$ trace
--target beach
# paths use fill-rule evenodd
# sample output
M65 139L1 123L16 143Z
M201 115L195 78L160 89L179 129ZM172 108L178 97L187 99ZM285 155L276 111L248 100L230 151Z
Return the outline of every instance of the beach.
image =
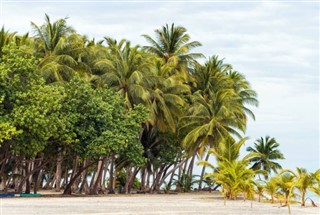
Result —
M256 201L228 200L225 206L223 199L219 193L212 193L196 193L174 194L142 194L120 195L105 195L85 197L74 196L70 197L53 196L49 197L32 197L26 198L22 197L8 198L0 199L1 206L0 215L6 215L51 214L111 214L217 214L221 215L242 214L288 214L288 207L279 207L279 204L260 203ZM303 215L310 214L320 214L320 207L314 208L308 202L307 207L302 207L298 204L291 205L291 210L292 214L299 214Z

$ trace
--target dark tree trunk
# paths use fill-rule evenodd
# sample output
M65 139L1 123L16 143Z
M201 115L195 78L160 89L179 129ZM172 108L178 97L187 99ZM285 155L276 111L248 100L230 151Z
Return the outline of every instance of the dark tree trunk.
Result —
M79 176L80 176L83 171L87 169L91 166L97 162L95 161L93 162L92 162L85 166L81 167L77 173L71 178L65 189L63 193L63 195L71 195L72 191L72 187L75 182Z
M90 190L90 195L97 195L98 193L98 189L97 189L99 184L101 181L102 174L103 170L104 163L105 161L105 157L100 157L100 159L98 163L97 169L94 179L93 186Z

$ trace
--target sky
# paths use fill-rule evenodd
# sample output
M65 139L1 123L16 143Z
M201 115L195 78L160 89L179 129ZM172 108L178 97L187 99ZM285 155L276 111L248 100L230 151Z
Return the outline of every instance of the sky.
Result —
M320 168L319 129L319 10L320 2L314 1L196 1L96 1L35 1L1 0L1 24L7 29L22 34L29 32L33 34L30 24L31 20L39 25L44 24L44 13L48 14L52 20L68 17L68 24L72 26L80 33L99 40L106 36L118 39L124 38L130 40L133 44L146 45L146 41L140 36L144 33L154 37L154 30L171 23L185 27L192 40L201 42L202 46L193 50L204 54L207 58L216 54L225 59L224 62L231 64L235 70L244 74L251 84L253 89L257 91L260 104L258 108L252 108L256 116L256 121L250 120L245 136L250 137L245 146L252 146L256 139L268 135L275 137L286 159L279 163L285 168L305 167L312 171Z

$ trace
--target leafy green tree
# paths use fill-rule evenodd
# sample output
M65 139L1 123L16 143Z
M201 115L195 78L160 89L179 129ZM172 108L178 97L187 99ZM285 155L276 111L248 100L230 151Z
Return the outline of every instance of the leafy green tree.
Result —
M266 136L265 138L261 137L259 140L258 138L254 144L254 147L247 147L247 151L256 153L255 157L251 158L250 162L253 164L251 168L255 170L257 170L261 169L267 171L270 175L271 171L272 171L276 173L278 169L282 168L280 164L276 162L277 160L284 159L284 157L282 153L278 150L279 144L275 139L276 138L271 138L270 136ZM267 175L266 178L268 177Z
M76 134L77 141L74 145L74 153L83 159L88 158L94 159L92 162L97 162L100 156L107 157L116 154L125 154L126 158L133 162L139 163L143 162L143 148L138 138L141 128L141 123L145 118L147 113L144 109L137 105L135 110L127 110L122 99L110 90L106 89L93 89L89 84L77 77L65 86L67 95L63 106L63 110L68 113L72 131ZM70 194L71 180L70 184L63 193ZM82 169L77 174L78 177L84 169ZM126 149L133 149L131 151Z

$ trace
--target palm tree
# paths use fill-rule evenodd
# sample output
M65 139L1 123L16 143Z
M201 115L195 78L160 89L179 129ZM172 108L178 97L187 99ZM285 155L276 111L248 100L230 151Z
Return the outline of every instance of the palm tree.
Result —
M320 169L317 170L313 173L311 174L314 180L314 184L311 188L311 191L315 193L316 195L320 197Z
M149 123L153 126L158 127L162 131L169 130L172 132L176 131L177 122L179 118L183 115L183 111L187 109L187 103L184 99L186 95L190 95L191 93L189 85L185 83L185 78L178 74L171 74L171 71L174 70L175 65L171 63L163 63L162 60L154 59L153 64L148 75L145 76L144 83L150 94L150 99L151 115L149 119Z
M237 196L239 192L243 191L244 187L242 187L242 185L249 184L254 184L249 181L252 181L255 174L255 172L251 169L247 168L248 162L247 160L229 161L226 160L218 162L218 166L215 172L210 174L207 174L206 177L213 176L215 182L222 185L222 188L224 192L226 198L231 199L236 199ZM247 193L250 189L245 188L245 189Z
M240 73L235 71L230 70L226 72L228 77L231 82L231 87L236 93L240 97L238 102L242 103L243 107L243 114L240 115L238 114L239 117L243 117L246 122L247 119L247 115L251 117L252 119L256 119L254 113L245 105L251 105L256 107L258 106L257 93L251 88L250 83L246 80L244 75Z
M166 63L173 57L181 64L185 65L189 62L193 62L196 58L203 57L203 55L199 53L188 53L193 48L201 46L201 45L198 41L194 41L190 42L190 36L186 33L186 29L181 26L175 26L173 23L170 28L168 24L164 25L166 26L162 26L162 29L155 30L156 36L156 40L148 35L142 35L151 45L142 47L148 52L154 54L159 57L164 59Z
M31 22L31 26L32 26L36 34L36 38L38 38L41 45L41 51L43 51L45 56L51 55L55 53L55 50L57 46L61 43L61 39L64 38L73 33L75 33L75 30L71 27L67 25L66 20L69 18L60 19L52 23L51 24L50 18L46 13L45 15L45 22L43 25L39 26L33 22Z
M2 55L2 51L3 47L9 44L13 41L13 39L16 34L16 32L10 33L10 32L5 30L4 26L2 26L0 33L0 58Z
M271 199L271 203L274 203L274 197L276 194L278 189L277 185L277 181L276 177L273 177L268 180L270 181L265 182L265 191L270 195Z
M225 64L221 58L220 60L218 56L214 56L207 59L209 60L205 62L204 66L199 64L197 64L195 68L194 73L192 73L192 77L195 83L195 85L193 91L200 91L202 95L207 96L209 96L210 92L215 91L222 88L228 88L231 82L230 81L226 75L228 72L232 70L232 66L229 64Z
M290 203L290 198L295 195L293 191L294 188L296 183L296 177L294 174L285 171L278 175L278 176L276 180L276 183L280 193L285 196L285 204L288 206L289 214L291 214Z
M276 173L278 169L282 168L280 164L276 162L275 161L279 159L284 159L284 157L282 153L278 150L279 145L280 144L276 142L275 138L270 138L270 136L266 136L265 139L262 136L261 138L256 140L254 144L254 148L252 147L247 147L247 151L256 153L256 156L250 159L250 162L254 164L250 167L255 170L260 170L260 169L264 170L270 174L272 169L275 173ZM268 178L267 174L265 177Z
M96 82L101 86L105 85L112 88L117 92L125 99L126 105L128 108L132 108L134 105L139 103L148 104L149 94L147 90L143 85L144 75L148 72L150 65L146 54L141 52L138 46L130 47L130 41L122 40L118 43L117 41L107 37L104 37L108 45L109 51L107 58L102 59L98 60L95 64L95 69L101 71L102 73Z
M295 187L300 191L301 197L301 206L305 206L305 197L307 190L311 188L314 183L314 179L310 173L304 168L299 168L297 167L296 169L297 173L292 172L294 171L288 170L284 170L281 172L288 172L292 174L296 178Z
M75 67L77 66L77 62L70 54L72 50L80 49L73 46L79 42L75 42L75 39L81 40L81 37L75 34L74 37L68 37L75 33L74 29L72 27L68 26L66 22L67 18L59 19L52 23L49 16L45 13L45 23L40 26L32 22L30 22L35 32L35 44L37 52L42 59L39 64L40 70L41 73L48 83L59 81L68 81L72 78L75 73Z
M239 74L238 79L231 76L232 67L228 64L224 64L223 60L219 60L217 55L207 61L204 66L198 66L192 77L195 81L195 86L193 89L193 95L191 98L191 103L192 105L186 117L181 119L187 123L183 126L192 130L189 133L185 138L184 143L192 148L199 145L201 150L205 146L216 147L221 140L226 139L232 134L241 138L240 131L244 132L246 128L247 115L254 117L246 105L249 104L257 105L256 95L244 77ZM243 91L250 91L250 96L244 96Z
M245 123L234 114L239 111L240 107L236 105L232 106L229 102L231 97L234 95L232 91L221 89L216 95L209 100L197 92L192 96L192 105L188 112L188 115L182 118L183 126L181 129L186 129L190 131L185 137L183 141L183 144L188 151L193 151L198 147L200 156L204 150L209 147L216 147L219 142L224 139L231 138L231 134L241 137L240 133L237 131L244 131Z
M307 170L303 168L298 168L298 167L296 168L297 172L297 182L296 186L299 190L301 194L301 206L305 206L305 197L307 190L311 188L311 187L314 183L314 180L312 176Z

